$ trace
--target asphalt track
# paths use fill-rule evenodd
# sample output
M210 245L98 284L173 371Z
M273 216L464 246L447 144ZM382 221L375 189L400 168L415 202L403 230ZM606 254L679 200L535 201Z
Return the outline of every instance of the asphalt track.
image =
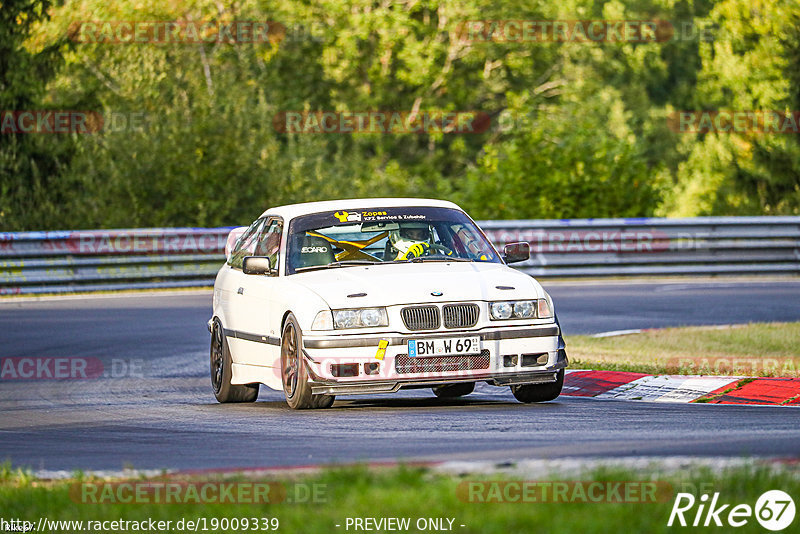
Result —
M331 410L292 412L279 394L262 387L258 403L247 405L220 405L213 400L207 375L209 335L205 326L211 310L209 293L0 302L0 358L77 356L98 358L121 376L89 380L0 380L0 459L37 470L118 469L128 466L144 469L193 469L279 466L367 460L500 460L530 458L694 455L699 456L767 456L800 457L800 427L796 408L640 403L564 397L550 403L531 405L518 404L506 389L482 385L468 398L451 401L436 400L428 390L338 399ZM545 284L553 297L569 344L569 334L682 325L800 320L800 281L674 282L623 283L619 282Z

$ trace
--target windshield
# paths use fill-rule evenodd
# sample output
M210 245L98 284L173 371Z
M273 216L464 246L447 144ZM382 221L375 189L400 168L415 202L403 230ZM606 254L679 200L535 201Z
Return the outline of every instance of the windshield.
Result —
M502 263L495 250L474 223L461 211L448 208L416 207L394 207L357 210L324 212L298 217L292 220L289 228L287 270L288 274L309 270L362 264L435 261L469 261Z

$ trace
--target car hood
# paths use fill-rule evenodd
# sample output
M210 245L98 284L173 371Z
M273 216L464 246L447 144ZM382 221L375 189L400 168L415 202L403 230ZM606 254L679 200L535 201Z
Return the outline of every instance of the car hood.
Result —
M505 300L542 298L545 292L532 277L501 264L492 263L438 262L365 266L353 266L306 272L290 276L292 281L303 285L319 295L334 309L356 307L381 306L435 302ZM441 293L440 297L433 293Z

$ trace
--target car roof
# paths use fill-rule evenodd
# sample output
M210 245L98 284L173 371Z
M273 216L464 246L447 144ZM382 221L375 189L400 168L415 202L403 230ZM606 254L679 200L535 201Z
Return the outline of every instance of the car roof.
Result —
M377 209L395 207L433 207L452 208L462 210L459 206L452 202L443 200L416 198L363 198L359 199L349 199L300 203L270 208L263 213L262 217L276 215L288 220L301 215L330 211L361 209Z

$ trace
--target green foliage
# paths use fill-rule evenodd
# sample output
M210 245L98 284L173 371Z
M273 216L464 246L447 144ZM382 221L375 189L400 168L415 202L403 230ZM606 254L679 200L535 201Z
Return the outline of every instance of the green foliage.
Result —
M392 2L322 0L274 2L243 0L230 5L204 0L170 3L153 0L72 0L52 6L48 0L4 1L0 21L0 110L51 109L95 110L104 114L106 129L93 134L39 135L0 134L0 230L244 224L272 204L364 196L425 196L454 199L478 218L504 218L797 213L800 206L800 137L788 135L673 133L666 119L672 111L697 109L800 110L800 6L775 0L569 0L556 5L545 0ZM281 111L472 110L490 114L491 128L479 134L284 134L272 126ZM462 38L466 20L670 20L678 32L671 41L643 43L475 42ZM70 41L75 22L276 20L286 26L285 39L270 43L159 43L109 44ZM709 28L712 41L684 34L687 26Z
M58 179L69 159L71 141L3 132L0 136L0 229L21 229L29 226L58 225L58 202L66 194ZM0 110L20 111L45 108L42 99L47 83L54 75L62 60L60 51L64 43L64 38L54 38L38 51L27 50L24 45L34 27L48 18L47 12L51 3L47 0L3 0L0 11Z
M658 164L648 165L645 150L630 127L631 113L625 110L618 92L606 86L579 102L563 103L557 106L542 106L535 115L524 106L513 116L522 128L512 128L508 139L498 146L488 146L477 167L469 171L463 204L472 206L473 215L480 218L506 219L523 217L534 218L574 218L634 216L652 212L657 205L664 170Z
M536 467L510 464L494 471L473 472L468 469L459 476L443 474L430 469L409 467L371 468L360 466L332 469L309 475L288 474L279 478L249 479L237 474L229 478L167 477L146 480L149 484L179 483L201 485L217 482L268 483L285 487L289 495L305 496L292 502L198 502L191 498L175 503L154 502L156 492L143 493L142 502L118 502L115 482L131 483L136 481L73 480L29 481L17 479L0 480L0 504L6 516L32 522L80 521L84 530L99 521L172 521L173 531L180 520L203 521L210 530L240 531L244 528L215 529L213 521L225 526L233 519L277 518L280 532L329 532L338 527L344 531L347 518L402 518L410 521L409 532L421 531L416 521L427 518L452 519L452 532L494 534L539 531L557 534L622 532L656 534L674 532L677 527L667 525L678 492L693 494L699 500L702 494L719 493L717 509L724 505L746 504L753 507L762 493L778 488L794 496L800 489L797 468L793 463L754 459L739 465L717 460L704 465L702 461L676 466L674 461L647 463L606 462L589 460L560 473L555 467L533 477ZM736 532L763 533L765 529L751 516ZM82 484L89 484L102 502L80 502ZM609 491L589 491L589 486L595 481L607 484ZM553 488L567 484L584 490L555 493ZM647 493L636 491L645 484L657 491ZM724 525L730 507L719 517ZM697 506L685 515L690 522ZM505 492L503 482L515 483ZM521 482L530 490L519 491Z
M701 44L700 53L703 67L698 74L698 84L695 96L695 109L800 112L800 101L797 97L798 70L800 66L800 42L797 25L800 15L800 3L765 0L723 0L716 3L710 14L710 20L716 29L713 40ZM800 137L796 134L772 134L755 131L713 133L688 136L677 148L685 157L676 174L676 187L666 199L663 209L665 214L683 216L729 214L799 214L800 209Z

